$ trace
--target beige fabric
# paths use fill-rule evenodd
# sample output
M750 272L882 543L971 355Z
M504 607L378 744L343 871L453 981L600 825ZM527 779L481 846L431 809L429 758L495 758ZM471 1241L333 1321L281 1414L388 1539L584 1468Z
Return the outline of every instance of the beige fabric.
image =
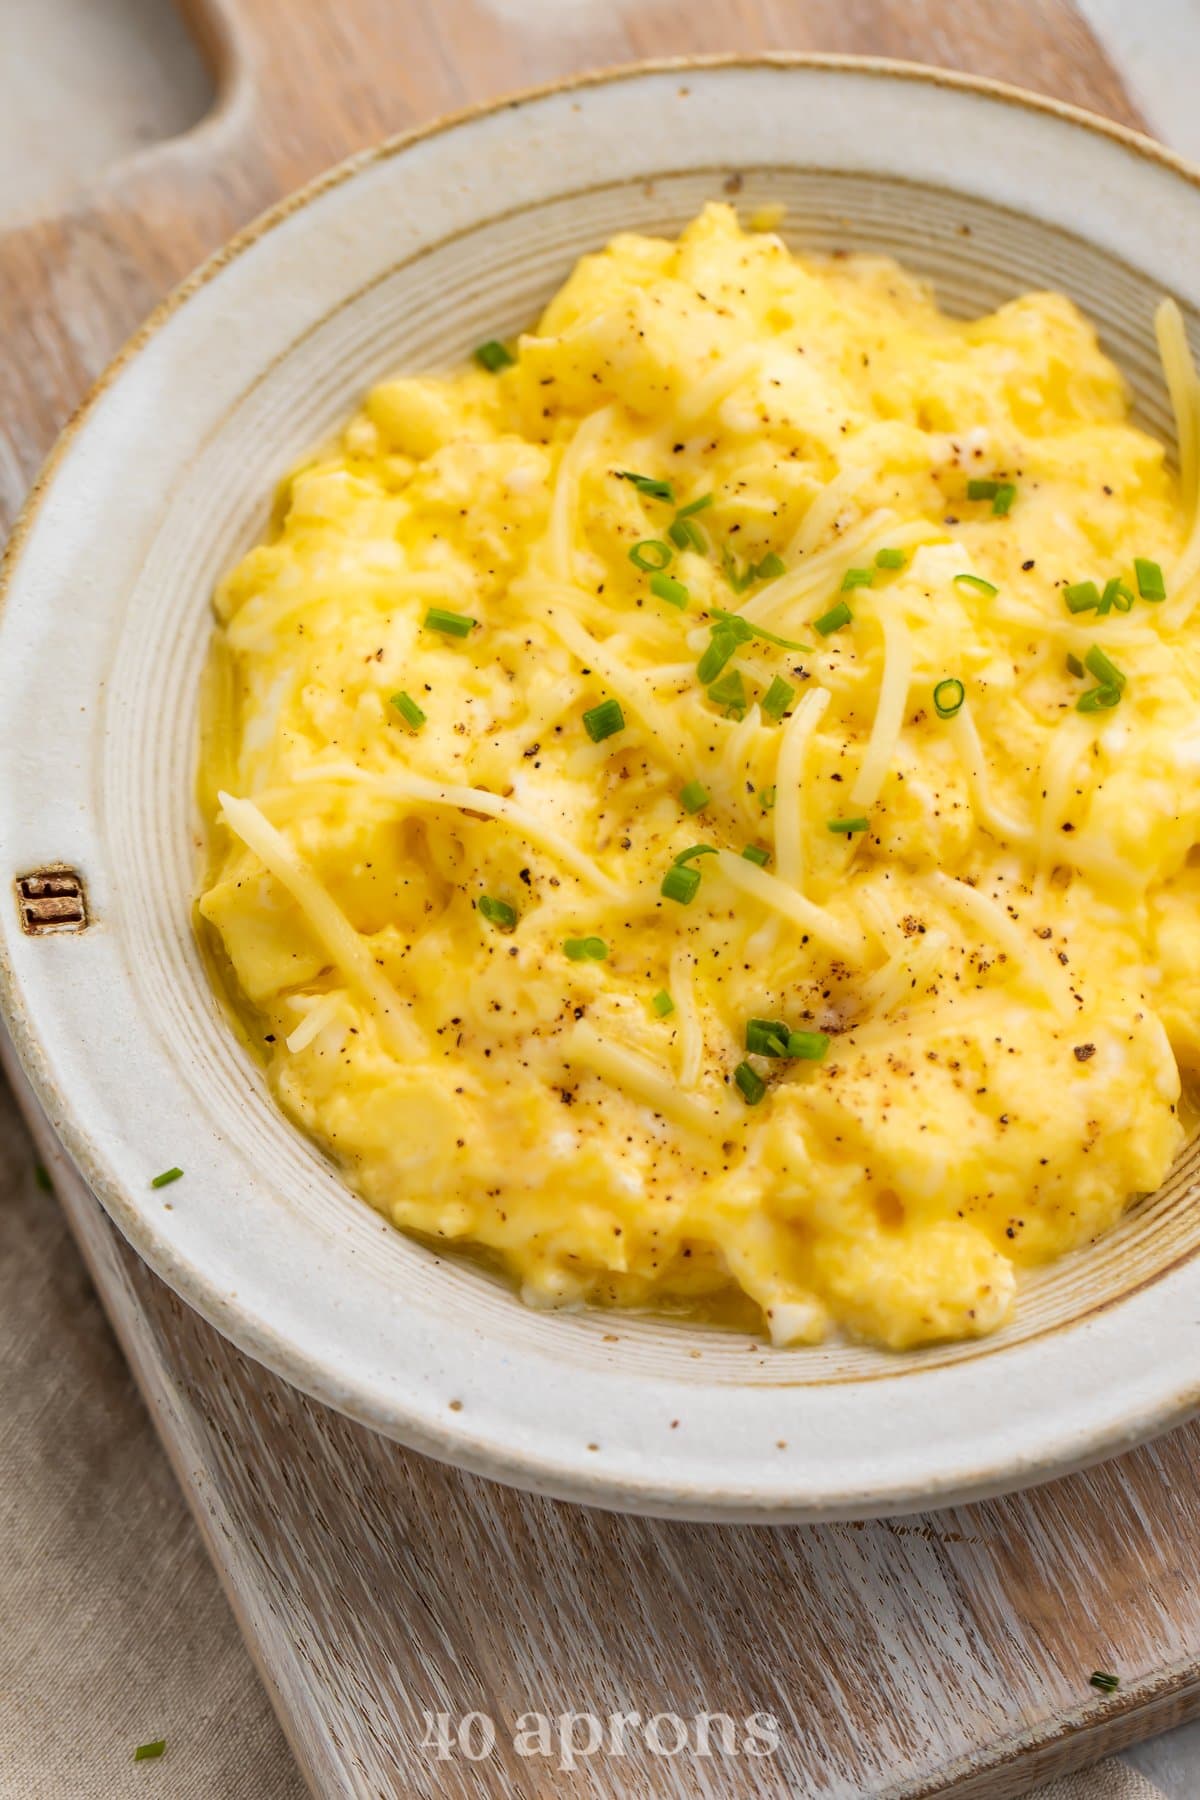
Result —
M0 1512L0 1800L302 1800L305 1790L53 1196L38 1189L34 1176L34 1154L7 1088L0 1083ZM1039 1800L1161 1800L1160 1791L1123 1764L1111 1762L1037 1791ZM168 1750L157 1762L133 1763L135 1745L163 1737Z
M32 1148L6 1087L0 1091L0 1615L0 1796L10 1800L297 1800L306 1792L191 1520L52 1195L36 1188ZM133 1764L135 1746L162 1737L168 1746L161 1760Z
M1116 1760L1107 1760L1075 1775L1057 1780L1034 1791L1028 1800L1162 1800L1162 1791L1124 1763Z

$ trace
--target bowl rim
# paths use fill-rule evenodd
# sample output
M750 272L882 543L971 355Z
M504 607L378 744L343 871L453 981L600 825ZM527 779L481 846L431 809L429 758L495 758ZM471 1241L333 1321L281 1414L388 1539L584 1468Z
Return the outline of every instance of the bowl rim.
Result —
M114 1224L155 1273L237 1347L314 1398L362 1424L460 1468L552 1496L665 1517L773 1522L881 1516L956 1504L1037 1483L1093 1463L1175 1427L1200 1410L1200 1377L1182 1369L1169 1393L1132 1415L1116 1411L1060 1439L1052 1458L1012 1463L999 1476L994 1463L916 1486L889 1485L871 1495L826 1490L816 1499L763 1497L747 1489L727 1488L720 1496L680 1482L587 1468L533 1445L498 1448L495 1437L474 1433L463 1413L436 1425L412 1412L403 1418L342 1388L323 1363L273 1324L242 1311L203 1268L178 1258L118 1180L109 1176L93 1134L79 1121L26 1011L20 983L0 935L0 1014L35 1101ZM21 507L0 557L0 615L5 611L28 538L62 462L117 378L190 299L292 215L369 168L475 120L526 108L549 98L652 76L741 69L827 70L962 92L1063 121L1109 140L1200 190L1200 167L1145 134L1078 106L995 79L905 60L836 54L762 51L653 58L583 72L480 101L394 135L333 164L253 218L164 296L103 369L56 438Z

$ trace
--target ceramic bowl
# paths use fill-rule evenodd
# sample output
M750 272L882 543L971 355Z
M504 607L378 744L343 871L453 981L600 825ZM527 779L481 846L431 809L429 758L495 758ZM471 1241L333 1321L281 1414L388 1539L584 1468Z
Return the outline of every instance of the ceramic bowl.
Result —
M215 1001L189 925L199 846L193 799L198 683L215 579L262 533L275 481L384 374L443 366L531 321L579 255L625 227L675 231L710 197L786 207L783 230L795 245L891 252L934 279L944 306L965 314L1042 285L1065 289L1097 318L1151 428L1171 430L1150 319L1162 291L1200 305L1200 194L1197 175L1145 140L1033 97L912 67L844 61L755 60L640 68L534 94L401 139L338 169L256 224L164 306L110 372L55 454L12 541L0 634L0 844L14 895L0 910L3 1001L17 1054L66 1148L118 1226L164 1279L245 1350L326 1403L436 1457L537 1490L646 1513L765 1521L879 1514L985 1495L1062 1472L1147 1437L1196 1409L1200 1305L1198 1155L1187 1154L1167 1185L1096 1246L1024 1281L1015 1323L988 1341L896 1356L842 1343L792 1351L648 1317L532 1312L497 1280L398 1234L350 1193L318 1152L283 1119ZM172 1164L185 1178L157 1191L150 1177ZM90 922L73 929L77 876ZM62 929L24 931L48 912Z

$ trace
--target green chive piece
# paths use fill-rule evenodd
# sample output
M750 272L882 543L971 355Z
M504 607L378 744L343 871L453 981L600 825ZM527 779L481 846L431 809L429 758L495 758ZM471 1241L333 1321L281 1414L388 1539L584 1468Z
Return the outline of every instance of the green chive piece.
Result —
M139 1745L134 1751L134 1761L155 1759L162 1756L167 1745L164 1738Z
M772 551L755 566L755 577L760 580L769 580L778 578L786 572L786 566L780 556Z
M1091 713L1114 708L1119 704L1121 697L1120 688L1099 686L1083 693L1076 703L1076 710L1082 713Z
M685 584L664 573L658 572L652 575L649 583L651 592L657 597L682 610L686 609L689 599L689 591Z
M581 938L568 939L563 942L563 951L569 959L575 961L584 961L588 960L603 961L608 957L608 948L603 940L595 936Z
M1000 484L995 479L985 478L970 478L967 484L967 498L971 500L994 499L999 490Z
M401 691L391 696L390 703L413 730L419 730L426 721L426 714L407 692Z
M766 1084L749 1063L743 1060L734 1071L734 1080L747 1104L753 1106L761 1102L766 1092Z
M740 672L735 669L728 672L707 688L708 698L716 705L725 710L727 715L743 717L747 706L747 695L744 681Z
M933 702L938 718L947 719L954 717L960 710L965 701L965 686L959 678L948 678L938 682L933 691Z
M678 509L676 519L685 519L711 506L714 501L714 494L710 492Z
M1063 591L1067 608L1073 613L1099 609L1101 594L1095 582L1088 580L1067 585Z
M996 516L1007 516L1015 500L1017 492L1015 484L1005 482L997 485L992 505L992 513Z
M845 592L861 587L870 587L874 579L874 572L872 568L854 567L845 571L841 585L841 591Z
M625 729L625 722L621 706L617 700L610 698L583 712L583 722L589 738L596 744Z
M742 593L750 584L753 579L753 564L744 573L739 567L727 545L722 550L722 571L730 587L737 593Z
M640 569L646 572L665 570L673 559L673 553L669 545L658 539L639 540L628 552L630 560Z
M655 994L651 1002L652 1007L657 1016L661 1018L668 1016L675 1010L675 1003L667 990L662 989Z
M1093 645L1085 655L1084 662L1087 669L1102 686L1111 687L1121 690L1125 685L1127 677L1112 662L1099 645Z
M827 821L827 829L835 834L850 835L860 832L866 832L869 828L869 818L860 815L848 818L840 818Z
M617 477L630 482L637 491L647 496L673 502L675 497L671 481L658 479L627 470L617 470Z
M1155 561L1143 558L1134 558L1134 568L1139 594L1144 599L1154 602L1165 600L1166 593L1162 567Z
M780 721L794 700L796 691L795 687L777 674L761 699L760 706L764 715L776 722Z
M151 1189L158 1189L169 1185L182 1178L183 1170L178 1167L172 1167L155 1176L150 1183Z
M505 345L497 340L490 340L475 348L474 357L477 363L488 372L497 373L515 363L515 358Z
M839 601L827 612L814 622L814 629L820 636L827 636L839 630L852 622L853 614L845 601Z
M1134 595L1119 577L1112 577L1106 584L1097 610L1100 615L1106 615L1111 609L1121 613L1129 613L1134 603Z
M963 572L955 575L952 580L957 584L969 586L987 595L994 595L999 591L997 586L983 578L968 572Z
M1111 1693L1117 1691L1120 1685L1120 1678L1110 1672L1097 1670L1092 1672L1089 1678L1089 1684L1098 1689L1107 1693Z
M678 515L668 528L668 534L673 544L680 550L691 549L703 555L707 548L705 540L698 526L690 519Z
M683 866L705 855L717 855L718 851L716 846L705 844L698 844L690 847L673 858L673 863L677 866Z
M830 1037L825 1033L804 1030L789 1033L787 1045L787 1056L797 1059L817 1061L823 1059L827 1052L830 1044Z
M1077 678L1082 678L1085 673L1084 664L1072 653L1068 653L1066 659L1066 666L1070 674Z
M743 850L741 854L744 859L761 868L766 867L770 860L769 853L765 850L755 845L748 845Z
M697 679L706 687L715 681L735 653L738 645L738 640L735 632L722 625L713 628L712 640L697 663Z
M802 643L784 638L746 620L741 614L714 607L707 610L721 625L731 631L740 644L757 639L791 651L806 652L810 647Z
M881 568L895 570L901 569L906 565L907 559L906 553L902 549L886 547L876 553L874 560L876 565Z
M509 932L515 928L518 918L516 910L506 902L485 894L480 896L477 903L478 909L482 916L499 930Z
M772 785L759 790L759 802L763 810L772 810L776 803L776 787Z
M789 1029L786 1023L756 1018L747 1021L745 1036L745 1048L749 1053L775 1057L786 1057Z
M35 1162L33 1172L36 1185L41 1191L49 1193L54 1192L52 1179L49 1172L41 1162Z
M699 888L701 880L701 871L693 866L674 863L667 871L662 881L660 891L663 897L685 905L690 904L694 899Z
M467 637L478 622L471 617L438 607L429 607L424 622L425 628L437 631L446 635L461 638Z
M690 814L695 814L702 810L709 804L711 796L699 781L693 779L685 785L680 794L680 800L684 810Z

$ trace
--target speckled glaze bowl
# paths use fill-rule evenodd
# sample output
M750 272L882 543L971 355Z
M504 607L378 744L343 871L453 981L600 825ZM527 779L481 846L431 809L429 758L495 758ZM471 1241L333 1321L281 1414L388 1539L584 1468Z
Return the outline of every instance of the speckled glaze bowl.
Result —
M1150 315L1161 291L1200 305L1200 177L1148 142L1064 108L997 87L892 64L762 59L640 68L530 95L399 140L338 169L256 224L165 305L110 371L53 456L9 547L0 638L0 837L11 897L0 910L0 978L8 1027L31 1084L74 1160L116 1223L163 1278L246 1351L325 1402L417 1448L489 1476L602 1505L678 1516L775 1521L878 1514L977 1497L1064 1472L1166 1428L1200 1405L1199 1155L1189 1151L1166 1186L1095 1247L1024 1281L1016 1322L992 1340L895 1356L845 1344L787 1351L654 1318L526 1311L505 1285L398 1234L349 1192L320 1154L283 1119L212 995L189 925L199 846L193 798L198 686L215 578L262 533L275 481L385 373L442 366L530 321L580 254L624 227L676 230L710 197L786 206L784 231L797 245L889 251L934 278L950 311L985 309L1028 287L1061 286L1096 316L1151 428L1170 432ZM185 1178L157 1191L150 1177L178 1163Z

